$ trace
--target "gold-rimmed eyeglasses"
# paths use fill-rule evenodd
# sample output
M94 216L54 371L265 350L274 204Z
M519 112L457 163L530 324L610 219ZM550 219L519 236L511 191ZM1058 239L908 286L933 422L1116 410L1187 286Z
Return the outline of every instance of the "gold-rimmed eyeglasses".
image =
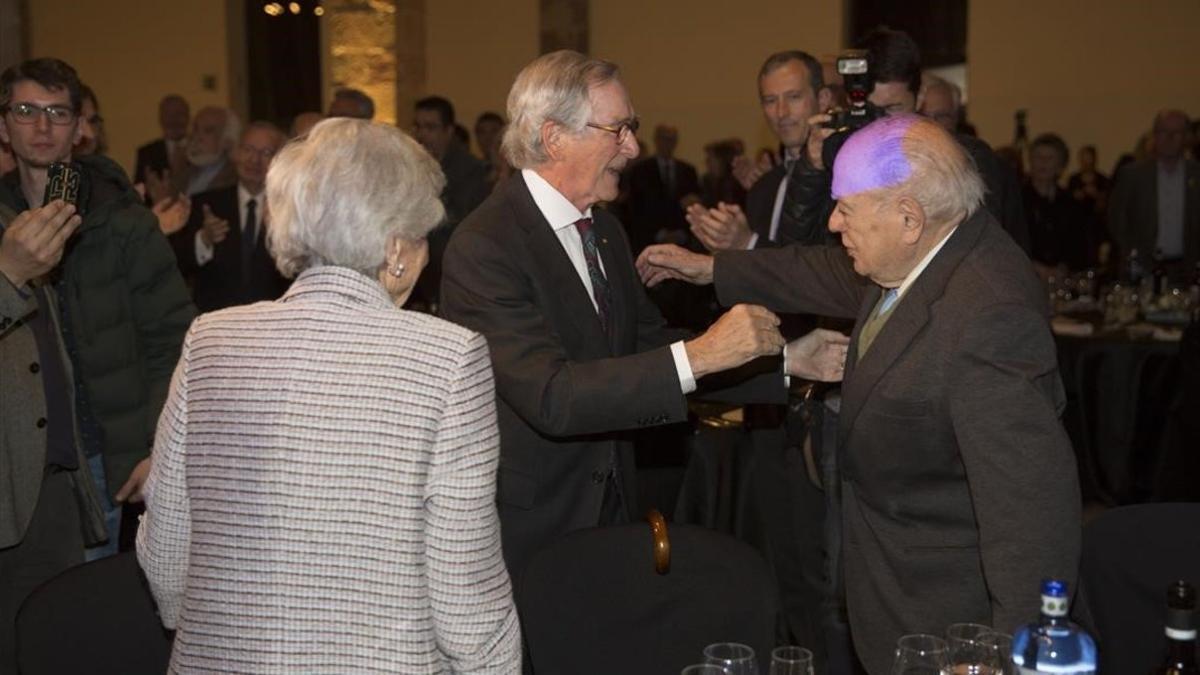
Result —
M17 103L6 106L5 112L11 113L14 123L25 125L35 124L39 116L44 115L52 125L65 126L74 123L77 118L77 113L68 106L59 105L41 106L28 103Z
M640 125L640 120L636 117L623 121L615 125L604 125L592 123L587 123L586 126L615 134L618 145L624 144L632 134L636 134Z

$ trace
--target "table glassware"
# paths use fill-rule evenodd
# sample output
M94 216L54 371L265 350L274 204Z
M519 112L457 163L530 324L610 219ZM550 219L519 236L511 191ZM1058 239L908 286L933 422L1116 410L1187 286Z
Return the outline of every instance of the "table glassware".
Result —
M981 637L980 641L989 651L989 664L992 668L991 675L1018 675L1016 668L1012 660L1012 635L996 632L991 632Z
M795 646L783 646L775 648L772 652L772 658L770 666L769 675L814 675L813 666L813 656L810 650Z
M704 648L705 663L719 666L725 669L729 675L759 675L758 667L753 648L741 643L713 643Z
M982 637L993 632L989 626L972 623L956 623L946 629L946 638L949 662L955 675L991 675L992 667L989 663L992 659L991 650L980 641Z
M697 664L685 667L680 673L680 675L729 675L729 671L719 665L709 664Z
M902 636L898 641L891 675L951 675L948 657L948 649L946 641L936 635L920 634Z

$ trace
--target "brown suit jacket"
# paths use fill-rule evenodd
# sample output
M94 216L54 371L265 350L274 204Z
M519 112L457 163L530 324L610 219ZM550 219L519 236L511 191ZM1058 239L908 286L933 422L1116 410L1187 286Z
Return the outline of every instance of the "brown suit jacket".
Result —
M756 302L778 311L857 317L844 383L838 443L842 513L845 594L856 651L871 674L888 672L897 638L906 633L941 633L949 623L967 621L989 624L1006 633L1038 615L1040 579L1047 576L1074 579L1080 548L1080 499L1074 455L1058 417L1065 403L1043 293L1022 251L988 213L982 210L962 223L902 298L871 347L856 365L854 357L862 324L880 297L881 289L856 275L844 250L834 247L798 247L719 254L715 266L715 284L721 303Z
M1123 168L1116 176L1108 208L1109 232L1120 247L1122 257L1131 250L1136 248L1146 261L1156 252L1158 234L1158 209L1157 160L1152 158ZM1184 261L1189 268L1200 260L1200 163L1193 160L1183 160L1185 176L1184 238Z

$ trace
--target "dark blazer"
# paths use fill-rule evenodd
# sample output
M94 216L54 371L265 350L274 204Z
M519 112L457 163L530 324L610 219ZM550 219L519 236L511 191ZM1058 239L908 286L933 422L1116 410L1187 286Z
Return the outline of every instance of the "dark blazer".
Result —
M198 194L193 198L190 218L183 230L171 237L184 277L193 277L193 298L199 312L207 312L232 306L279 298L289 287L290 281L280 274L265 246L265 233L259 213L259 235L249 268L248 278L243 276L241 257L243 213L238 204L238 189L236 185ZM197 264L195 252L195 237L202 226L204 205L209 207L213 214L228 221L230 228L227 237L215 246L213 259L201 267Z
M501 442L498 493L504 556L515 579L532 553L567 532L598 525L606 477L615 458L627 508L635 494L632 431L642 427L684 421L687 408L668 343L684 337L666 329L659 311L650 303L636 275L630 250L619 221L602 209L593 210L601 260L611 287L611 337L605 334L586 289L558 239L536 205L520 172L504 183L456 229L445 254L441 309L445 318L482 333L487 339L495 372Z
M633 251L637 252L656 241L656 235L659 230L686 230L687 224L680 202L681 198L690 194L700 195L700 187L696 170L692 165L677 159L672 159L675 169L675 178L673 191L663 182L656 156L651 156L635 163L629 171L628 228Z
M170 164L166 141L163 137L141 146L137 149L133 182L145 182L145 173L149 170L162 171L169 168Z
M1121 249L1120 254L1124 256L1136 248L1145 261L1154 255L1158 238L1158 209L1157 160L1152 158L1124 167L1116 176L1108 207L1108 221L1110 233ZM1184 164L1185 177L1184 238L1184 261L1188 269L1200 259L1200 163L1193 160L1181 160Z
M429 304L437 303L440 293L439 287L442 274L442 261L446 246L454 230L463 219L482 203L489 193L487 178L487 168L483 162L473 156L458 141L451 141L440 163L447 182L440 197L446 212L445 220L427 236L429 260L419 279L414 294Z
M758 236L756 245L765 247L769 239L771 219L779 185L786 175L786 167L781 163L760 177L751 187L747 194L745 211L749 225Z
M1058 417L1065 403L1043 290L1022 251L984 209L962 223L903 297L861 361L855 364L860 328L882 294L880 289L856 274L843 248L797 247L719 254L713 275L721 303L754 302L782 312L811 312L832 316L857 316L843 385L838 444L842 496L843 562L846 598L855 648L871 674L888 672L897 638L906 633L941 633L950 622L982 622L1006 633L1039 614L1038 580L1051 575L1073 580L1080 551L1080 495L1073 452Z

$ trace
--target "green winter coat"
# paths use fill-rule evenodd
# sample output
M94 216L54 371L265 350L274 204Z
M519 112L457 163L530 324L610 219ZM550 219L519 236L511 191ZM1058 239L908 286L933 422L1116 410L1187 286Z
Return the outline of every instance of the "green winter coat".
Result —
M119 166L103 156L78 158L87 173L90 192L82 225L69 242L59 269L63 286L63 318L75 340L74 364L94 416L103 432L101 444L110 496L116 494L138 462L149 455L157 423L186 332L196 313L169 244L158 228L156 217L146 208ZM0 182L0 201L18 212L27 208L15 174Z

